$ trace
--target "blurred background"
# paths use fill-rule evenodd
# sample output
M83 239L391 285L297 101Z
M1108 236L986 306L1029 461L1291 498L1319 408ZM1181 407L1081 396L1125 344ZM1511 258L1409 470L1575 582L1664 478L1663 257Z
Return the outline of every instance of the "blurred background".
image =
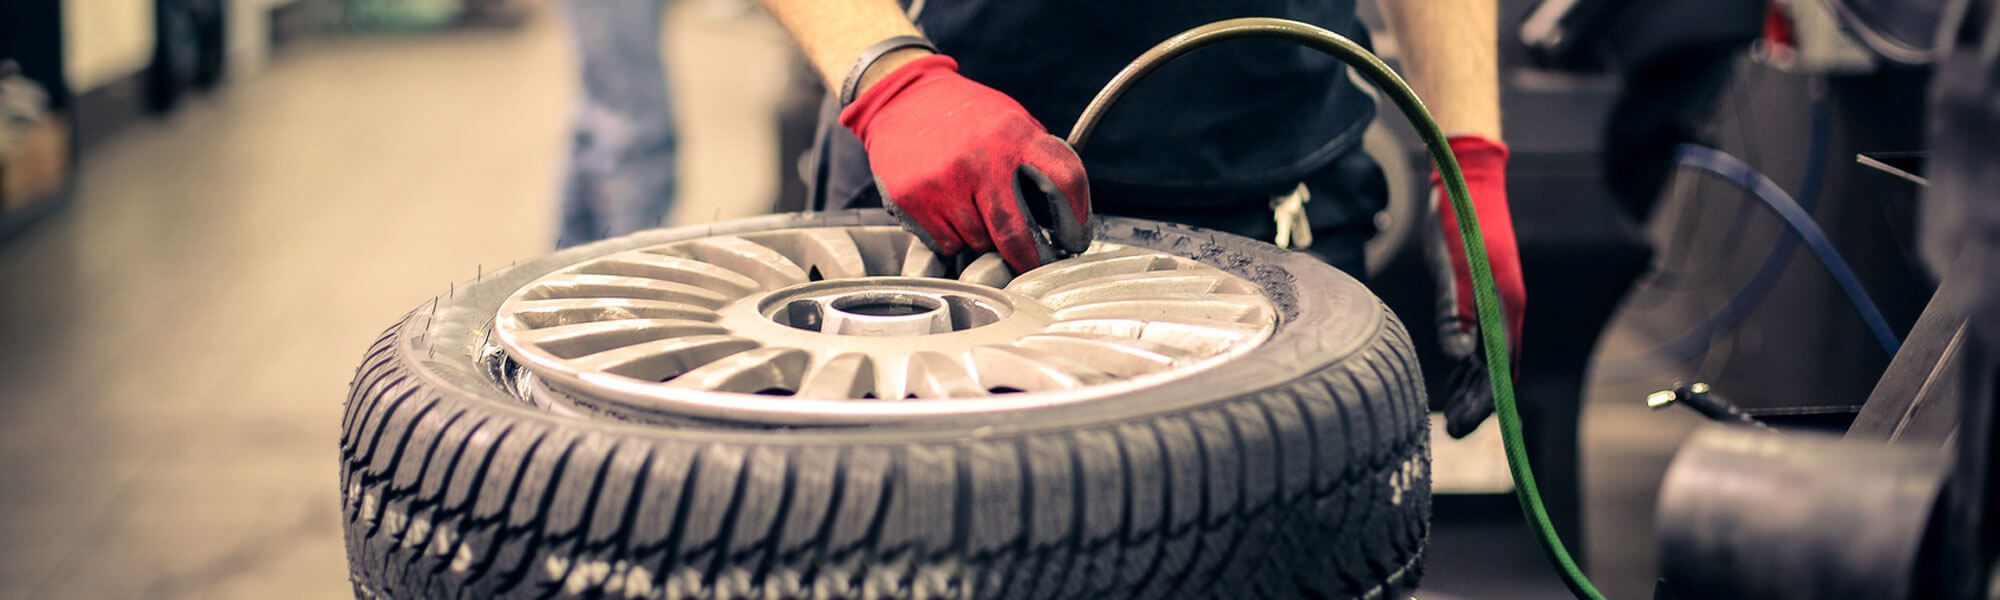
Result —
M342 398L363 349L402 313L482 272L551 250L579 73L564 14L541 0L8 0L0 5L0 103L8 112L0 142L0 542L0 598L348 598L334 459ZM1702 419L1688 411L1649 412L1643 396L1679 381L1704 380L1756 413L1805 422L1850 420L1890 360L1816 261L1792 251L1763 273L1786 229L1742 189L1677 170L1635 193L1612 157L1624 126L1638 122L1735 153L1800 197L1818 196L1811 208L1897 332L1908 331L1935 284L1913 257L1914 184L1855 164L1854 155L1920 150L1923 73L1865 58L1800 67L1765 52L1761 1L1741 30L1668 52L1668 65L1693 65L1679 79L1534 67L1515 32L1537 2L1502 2L1506 129L1515 153L1510 187L1534 304L1528 328L1550 331L1526 356L1522 384L1559 525L1601 586L1614 597L1650 597L1656 565L1651 524L1654 498L1671 453ZM678 132L678 197L664 225L694 225L799 207L799 161L821 94L780 29L748 0L669 0L662 40ZM1519 521L1490 426L1469 443L1441 443L1434 466L1441 494L1422 598L1542 598L1564 593ZM1400 183L1371 266L1378 291L1412 323L1428 323L1429 290L1409 239L1415 191L1430 170L1408 130L1387 113L1369 148ZM1377 48L1393 59L1395 41L1379 34ZM1754 284L1763 288L1747 305L1735 299ZM1633 98L1667 98L1664 110Z

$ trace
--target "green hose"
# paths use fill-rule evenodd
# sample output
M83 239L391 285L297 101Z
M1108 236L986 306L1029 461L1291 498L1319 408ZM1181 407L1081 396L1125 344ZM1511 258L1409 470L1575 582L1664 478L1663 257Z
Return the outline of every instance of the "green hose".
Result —
M1440 172L1456 214L1468 260L1487 368L1505 451L1519 501L1548 560L1558 569L1564 582L1575 597L1602 600L1602 596L1575 563L1555 531L1542 502L1527 457L1511 376L1504 320L1477 217L1458 164L1441 129L1417 95L1390 67L1369 51L1344 36L1307 23L1273 18L1244 18L1221 21L1189 29L1151 48L1119 72L1083 110L1067 141L1080 151L1106 110L1139 79L1167 63L1198 48L1220 41L1243 38L1279 38L1314 48L1345 62L1387 95L1415 127Z

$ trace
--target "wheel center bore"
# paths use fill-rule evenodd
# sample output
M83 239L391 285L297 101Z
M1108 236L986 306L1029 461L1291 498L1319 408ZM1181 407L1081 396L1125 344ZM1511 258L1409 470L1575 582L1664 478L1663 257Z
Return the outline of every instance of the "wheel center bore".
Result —
M823 331L843 335L888 336L920 335L953 331L952 320L943 302L936 298L920 294L897 291L856 293L836 298L826 304Z
M808 283L774 292L760 302L759 312L774 322L798 329L836 335L884 337L913 336L965 331L998 322L1014 313L1012 300L992 289L948 280L890 277L867 277L857 279Z

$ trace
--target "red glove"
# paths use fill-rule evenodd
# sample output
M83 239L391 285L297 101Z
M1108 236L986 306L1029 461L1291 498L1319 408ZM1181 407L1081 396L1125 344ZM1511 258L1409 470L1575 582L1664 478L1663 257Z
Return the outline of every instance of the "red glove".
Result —
M1022 272L1057 258L1058 251L1081 252L1089 245L1090 200L1085 173L1077 154L1008 96L957 74L955 60L934 54L906 63L859 95L840 115L840 122L861 138L885 203L935 251L945 256L998 251L1014 270ZM1032 216L1046 207L1045 221L1038 227Z
M1437 244L1432 244L1431 263L1439 282L1439 333L1442 350L1460 363L1447 383L1446 417L1447 432L1457 438L1468 434L1493 412L1491 390L1485 375L1485 363L1468 264L1456 216L1440 175L1435 172L1431 178L1437 210ZM1501 142L1478 136L1455 136L1449 140L1467 184L1489 258L1496 291L1504 310L1511 363L1517 365L1522 327L1525 298L1519 255L1506 196L1505 176L1508 148Z

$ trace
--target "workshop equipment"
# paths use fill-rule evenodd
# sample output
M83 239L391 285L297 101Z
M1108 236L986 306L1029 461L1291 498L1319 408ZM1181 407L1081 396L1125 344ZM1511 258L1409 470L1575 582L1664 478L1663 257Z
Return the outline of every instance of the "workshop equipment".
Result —
M1929 186L1925 190L1925 256L1944 277L1941 286L1844 439L1824 434L1764 433L1722 429L1703 431L1680 450L1660 493L1662 576L1656 598L1933 598L1975 600L2000 594L2000 518L1996 518L1996 416L2000 416L2000 229L2000 206L1990 200L2000 185L2000 150L1989 137L2000 128L2000 105L1991 101L2000 90L2000 1L1959 0L1945 13L1931 86Z

